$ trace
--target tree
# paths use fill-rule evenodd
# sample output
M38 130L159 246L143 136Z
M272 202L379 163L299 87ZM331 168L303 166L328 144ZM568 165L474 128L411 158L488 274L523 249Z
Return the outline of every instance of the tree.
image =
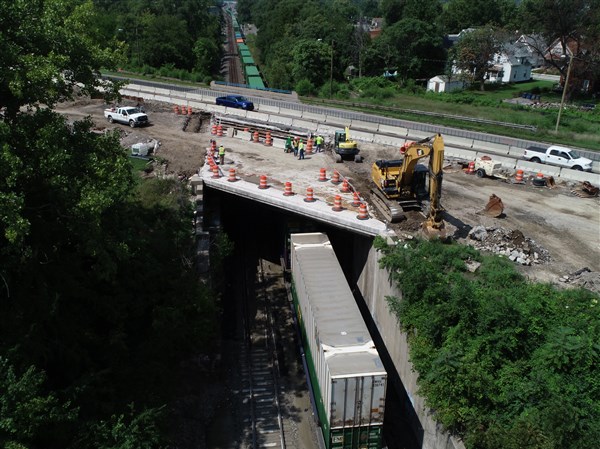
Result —
M385 28L380 36L372 42L371 47L367 49L365 56L365 66L367 74L373 76L382 75L385 70L397 70L400 78L404 80L431 76L440 71L444 64L445 58L445 53L442 46L442 40L435 25L420 21L416 19L403 19L393 25Z
M493 59L494 55L500 52L504 41L500 32L494 28L488 27L484 27L466 33L455 45L452 52L456 66L461 72L461 77L472 83L479 83L480 90L484 90L487 73L493 63Z
M444 11L443 18L443 22L447 31L456 33L464 29L486 25L505 26L505 18L502 13L506 10L505 6L509 0L451 0Z
M600 79L600 12L600 2L596 0L576 0L572 2L567 2L563 0L526 0L521 4L519 9L521 26L526 26L530 33L528 43L533 50L544 59L545 63L555 67L565 79L569 65L570 57L573 56L570 87L573 91L581 87L581 79ZM560 51L553 53L549 50L554 46Z
M197 280L192 261L193 245L190 229L192 211L186 187L173 179L137 184L117 132L99 135L91 131L94 125L89 119L71 122L51 109L57 101L96 90L100 67L114 67L118 55L94 28L92 3L75 0L16 2L0 0L2 9L0 39L0 105L4 112L0 117L0 302L0 359L10 354L11 365L0 365L0 438L12 447L93 447L94 429L106 436L105 447L157 447L155 436L162 416L154 412L171 399L181 362L192 355L209 354L216 330L216 295ZM136 403L141 413L127 414L130 403Z
M196 70L203 75L209 75L216 72L220 61L220 48L215 44L214 40L204 37L198 39L194 45L193 51L195 58Z
M405 0L382 0L379 7L382 13L386 26L390 26L402 19Z
M50 434L56 437L56 433L69 428L77 416L77 410L72 408L69 402L61 403L53 393L44 392L45 375L31 366L21 374L17 373L7 359L0 357L0 446L5 447L28 447L33 443L44 439L47 441Z
M92 1L65 0L56 0L25 2L9 0L0 0L2 38L0 44L0 109L5 109L5 116L12 119L18 112L19 108L25 105L44 105L51 106L57 102L71 97L74 87L79 85L85 95L94 93L101 83L99 75L101 68L114 69L123 59L122 47L115 41L101 41L94 25L95 16ZM114 93L109 83L103 87Z

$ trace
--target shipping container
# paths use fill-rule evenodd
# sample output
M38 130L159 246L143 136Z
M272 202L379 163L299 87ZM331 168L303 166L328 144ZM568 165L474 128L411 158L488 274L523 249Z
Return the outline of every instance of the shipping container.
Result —
M247 65L243 67L246 75L246 77L255 76L260 76L260 73L258 69L255 65Z
M247 79L247 84L250 88L259 89L264 89L265 87L264 83L261 77L259 76L248 76Z
M356 303L327 235L322 233L290 234L292 287L294 305L303 339L305 355L313 394L325 443L328 449L379 449L382 445L382 431L387 381L387 374Z

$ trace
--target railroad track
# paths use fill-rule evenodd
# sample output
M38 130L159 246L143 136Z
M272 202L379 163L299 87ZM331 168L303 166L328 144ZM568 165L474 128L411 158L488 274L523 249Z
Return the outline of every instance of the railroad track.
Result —
M227 63L227 82L237 84L245 84L245 80L241 68L240 60L237 48L235 32L232 21L232 18L230 14L224 14L226 20L227 34L227 49L224 58Z
M258 265L255 279L247 279L245 291L249 294L255 293L253 307L249 306L250 301L244 301L245 328L246 340L245 349L242 353L242 363L241 378L248 414L244 439L246 448L252 449L267 448L286 448L286 438L280 400L280 377L275 326L270 306L272 299L272 290L283 281L281 270L277 271L273 265L261 260ZM253 283L256 288L250 289L246 288Z

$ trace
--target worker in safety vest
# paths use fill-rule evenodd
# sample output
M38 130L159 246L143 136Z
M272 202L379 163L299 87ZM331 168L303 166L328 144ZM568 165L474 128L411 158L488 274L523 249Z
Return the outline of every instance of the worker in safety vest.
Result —
M223 165L224 163L225 153L225 149L223 145L220 145L218 151L220 165Z
M305 152L304 147L304 143L301 139L298 145L298 152L299 154L298 159L303 161Z
M287 153L291 152L292 150L292 136L290 135L288 135L286 139L285 144L284 152Z
M324 140L322 136L318 135L316 138L316 152L322 152L322 148L323 142Z

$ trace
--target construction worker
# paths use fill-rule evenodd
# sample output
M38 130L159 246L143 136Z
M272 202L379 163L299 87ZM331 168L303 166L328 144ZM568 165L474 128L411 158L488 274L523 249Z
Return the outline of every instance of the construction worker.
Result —
M321 135L318 135L315 140L316 144L316 152L322 152L322 147L324 139L323 138Z
M297 138L293 140L292 145L293 151L295 158L298 154L298 148L299 144L298 141L299 139Z
M221 144L218 149L218 153L220 164L220 165L224 165L225 153L225 149L223 145Z
M292 136L290 135L288 135L286 139L285 144L284 152L287 153L291 152L292 150Z
M305 152L304 147L304 143L301 139L298 145L298 152L299 154L298 159L303 161Z

